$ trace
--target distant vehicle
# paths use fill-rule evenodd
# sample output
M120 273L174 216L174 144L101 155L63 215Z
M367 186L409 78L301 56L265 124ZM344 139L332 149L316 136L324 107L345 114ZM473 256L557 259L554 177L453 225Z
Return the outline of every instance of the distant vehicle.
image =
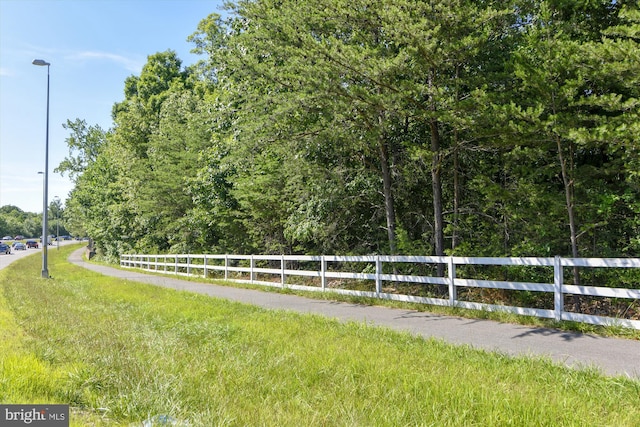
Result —
M26 247L29 248L36 248L36 250L39 246L37 241L33 240L27 240L26 243Z
M17 235L16 237L15 235L15 240L24 240L25 238L25 237L21 235Z
M16 250L26 250L27 248L25 244L20 242L15 242L13 246L13 249Z
M0 253L9 254L11 253L11 247L4 243L0 243Z
M11 236L5 236L1 239L4 240L11 240L14 238Z

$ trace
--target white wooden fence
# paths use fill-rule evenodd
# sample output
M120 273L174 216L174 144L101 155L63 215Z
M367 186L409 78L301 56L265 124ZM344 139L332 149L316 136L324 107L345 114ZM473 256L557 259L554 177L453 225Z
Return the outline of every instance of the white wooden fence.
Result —
M155 255L128 254L120 256L120 266L181 275L208 277L216 276L226 280L309 291L325 291L365 297L492 311L504 311L516 314L610 326L616 325L629 328L640 329L640 320L608 317L565 311L565 295L575 295L632 300L630 306L640 302L640 283L633 289L608 287L564 285L564 274L575 268L604 268L633 269L640 268L640 258L541 258L533 257L511 258L412 256L308 256L286 255L210 255L176 254ZM553 309L520 307L465 301L458 298L458 291L464 288L480 288L553 293ZM482 280L456 277L456 266L519 266L523 268L547 268L553 283L517 282L497 280ZM417 296L384 291L383 282L392 284L425 284L438 285L447 290L445 297L439 298ZM444 264L448 268L446 277L382 273L393 270L391 264L384 268L386 263L397 265L405 263L419 264ZM340 289L328 285L331 279L358 281L369 281L375 285L375 291ZM298 280L307 284L294 284L290 277L307 278ZM344 271L344 265L351 266L353 271Z

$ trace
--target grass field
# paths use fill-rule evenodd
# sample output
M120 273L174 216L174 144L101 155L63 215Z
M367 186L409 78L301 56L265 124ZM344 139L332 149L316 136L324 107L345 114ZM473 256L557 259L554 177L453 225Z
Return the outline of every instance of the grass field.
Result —
M322 317L267 310L203 296L105 277L66 263L65 258L77 245L49 252L51 280L40 279L40 257L26 257L0 272L0 403L70 403L73 426L107 425L142 426L144 420L167 414L180 425L201 426L640 426L640 381L602 376L593 370L571 370L541 359L517 358L460 347L355 323L343 324Z

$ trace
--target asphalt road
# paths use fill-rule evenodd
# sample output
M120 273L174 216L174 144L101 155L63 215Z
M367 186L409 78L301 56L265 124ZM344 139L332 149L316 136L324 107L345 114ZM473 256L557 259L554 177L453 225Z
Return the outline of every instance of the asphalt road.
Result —
M82 260L83 249L73 252L69 259L73 263L93 271L131 281L147 283L173 289L199 293L211 296L255 305L269 309L279 309L323 315L343 321L363 322L373 326L380 326L429 338L441 339L452 344L468 345L472 347L514 356L525 356L544 357L573 368L592 367L609 376L621 376L640 380L640 340L608 338L585 334L481 320L452 317L422 312L311 299L303 297L185 281L177 278L151 275L88 263Z
M11 254L3 254L5 253L0 254L0 269L4 268L15 261L26 256L34 254L36 252L41 253L42 249L41 248L37 249L15 250L12 248Z
M11 254L6 255L5 253L0 254L0 269L4 268L10 264L25 256L31 255L37 252L37 253L41 254L42 250L41 244L40 247L37 249L15 250L12 248ZM62 246L69 244L73 244L78 243L78 241L71 240L67 241L61 241L60 244ZM48 246L48 251L53 251L57 249L57 242L54 242L54 244Z

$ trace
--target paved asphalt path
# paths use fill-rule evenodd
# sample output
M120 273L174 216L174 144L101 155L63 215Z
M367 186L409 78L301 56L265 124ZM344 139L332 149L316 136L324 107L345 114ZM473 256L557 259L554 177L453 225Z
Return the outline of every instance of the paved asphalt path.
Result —
M541 356L572 367L594 367L607 375L629 377L640 381L640 341L600 337L592 335L489 321L452 317L408 310L358 305L349 303L315 300L297 296L191 282L169 277L150 275L133 271L123 270L85 262L82 258L84 248L74 252L68 261L93 271L131 281L147 283L163 287L198 293L259 306L269 309L279 309L323 315L343 321L354 321L412 333L424 337L441 339L449 343L468 345L480 349L518 356Z

